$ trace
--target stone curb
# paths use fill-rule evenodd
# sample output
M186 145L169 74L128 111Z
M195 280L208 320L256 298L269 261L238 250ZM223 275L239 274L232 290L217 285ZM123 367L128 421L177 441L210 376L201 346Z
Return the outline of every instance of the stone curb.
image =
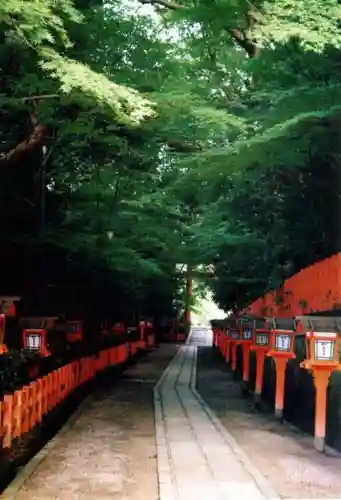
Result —
M193 364L193 371L191 385L191 390L214 425L222 436L224 440L230 447L240 462L253 479L260 491L267 500L280 500L281 498L272 487L269 482L257 468L252 463L248 456L244 452L233 437L227 430L206 403L196 389L197 373L197 354L198 350L195 346L195 361Z
M164 422L162 407L162 400L159 391L163 383L180 354L182 348L180 348L168 365L153 390L155 427L156 445L157 467L158 489L158 500L177 500L178 496L172 472L171 459L167 443L167 434Z

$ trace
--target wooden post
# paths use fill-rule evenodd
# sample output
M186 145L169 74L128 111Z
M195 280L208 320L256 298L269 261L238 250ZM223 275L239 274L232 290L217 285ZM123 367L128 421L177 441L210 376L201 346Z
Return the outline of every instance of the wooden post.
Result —
M283 419L284 400L285 388L285 376L287 363L288 359L284 357L278 357L272 356L275 362L276 368L276 384L275 407L275 417L281 420Z
M22 434L22 391L20 390L14 393L13 397L13 401L14 403L12 411L13 411L13 418L14 422L13 429L13 437L16 438L20 438Z
M226 338L223 333L222 336L222 351L221 353L224 359L226 359L226 353L227 345Z
M234 372L236 372L237 366L237 343L235 342L231 342L231 370Z
M340 327L335 321L335 317L308 317L308 326L301 321L301 330L306 331L306 358L300 365L301 367L311 371L314 379L315 391L315 419L314 442L315 449L320 452L323 452L325 448L326 424L327 402L327 391L330 374L335 370L341 371L341 365L339 361L339 348L341 339L340 334Z
M255 396L255 403L258 404L260 403L263 383L264 365L265 351L262 349L256 351L256 376L255 393L254 398Z
M22 435L23 435L29 432L29 391L28 386L25 386L21 389L22 393L22 427L21 425Z
M242 344L243 358L243 382L247 384L249 381L250 361L249 355L250 349L250 343L244 343Z
M231 345L229 337L226 336L225 339L225 359L227 363L229 363L231 359L231 352L230 345Z
M12 444L12 426L13 418L12 414L13 404L13 395L4 395L3 408L3 440L2 444L3 448L10 448Z
M330 375L332 370L327 366L315 366L312 371L314 379L314 383L316 391L315 400L315 420L314 443L315 449L323 454L325 447L326 425L327 397L327 389Z

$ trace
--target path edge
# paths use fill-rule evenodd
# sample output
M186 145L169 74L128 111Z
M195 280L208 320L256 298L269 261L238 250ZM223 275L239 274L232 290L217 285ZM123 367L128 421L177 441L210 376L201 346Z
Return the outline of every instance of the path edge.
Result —
M78 406L61 428L50 441L47 442L29 461L15 477L11 483L7 487L0 496L1 500L15 500L16 495L25 483L47 456L50 451L59 443L64 436L76 423L83 412L90 404L93 398L93 395L88 395Z
M236 440L220 421L220 420L207 404L197 390L197 368L198 348L196 345L194 354L195 360L193 364L193 370L191 384L191 390L207 414L222 436L225 441L231 448L233 452L238 458L246 470L250 475L252 477L258 488L265 498L269 500L281 500L281 498L271 485L268 479L261 473L257 467L255 467L247 455L238 444Z
M171 463L167 441L167 432L165 427L162 406L162 400L160 392L163 383L180 354L181 350L181 346L179 346L178 350L171 360L153 389L154 416L156 453L157 465L156 470L157 474L158 494L158 500L176 500L177 498L176 490L171 469Z

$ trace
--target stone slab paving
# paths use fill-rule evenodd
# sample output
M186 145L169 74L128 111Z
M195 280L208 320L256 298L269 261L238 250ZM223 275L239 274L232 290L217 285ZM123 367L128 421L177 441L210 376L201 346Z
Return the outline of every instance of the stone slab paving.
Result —
M4 500L158 500L158 486L153 398L153 388L177 351L177 347L173 345L161 345L158 349L144 357L135 365L127 369L119 379L110 373L102 380L100 385L88 400L84 402L60 433L39 452L0 496Z
M227 364L215 350L205 347L198 347L197 383L200 394L243 451L274 487L282 499L317 500L341 500L341 455L334 450L329 449L327 454L318 453L314 448L313 437L303 433L296 427L286 422L282 424L275 420L272 412L267 412L264 407L262 412L255 410L252 397L245 397L242 391L241 383L235 380L232 373Z
M155 389L156 435L157 441L159 483L159 500L245 500L251 499L255 500L274 499L279 498L258 471L254 471L233 440L214 417L196 391L195 386L197 345L211 345L211 334L209 330L193 329L186 346L182 346Z

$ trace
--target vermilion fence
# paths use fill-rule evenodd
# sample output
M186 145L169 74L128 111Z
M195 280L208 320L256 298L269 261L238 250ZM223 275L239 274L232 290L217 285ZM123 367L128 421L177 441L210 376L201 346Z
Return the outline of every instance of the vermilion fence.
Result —
M249 305L248 309L252 314L269 316L286 317L308 314L313 312L330 311L334 309L341 309L341 252L322 261L316 263L302 270L287 280L281 288L267 293Z
M96 374L111 366L120 365L141 348L154 346L155 340L155 335L149 335L146 342L140 340L123 344L101 351L97 354L79 359L57 369L45 376L34 381L11 394L5 395L3 401L0 401L0 436L3 449L10 448L14 440L23 436L29 432L37 425L42 422L44 416L60 404L71 393L86 382L94 378Z

